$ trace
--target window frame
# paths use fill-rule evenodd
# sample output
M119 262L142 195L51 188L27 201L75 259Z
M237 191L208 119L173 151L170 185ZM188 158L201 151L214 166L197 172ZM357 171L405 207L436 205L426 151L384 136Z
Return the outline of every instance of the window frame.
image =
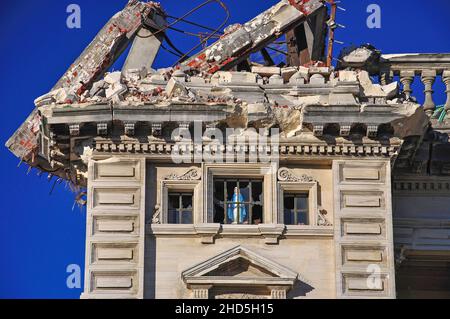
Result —
M283 199L283 206L287 197L292 198L293 198L293 202L294 206L292 210L294 222L293 224L287 224L285 218L286 212L286 208L284 207L283 213L284 223L289 226L309 226L311 221L310 222L310 217L309 192L285 192L282 201ZM306 199L307 205L306 209L304 209L298 208L297 203L297 199L300 198ZM307 218L307 223L305 224L299 224L298 218L298 214L305 214Z
M203 164L203 223L213 223L214 219L214 178L223 177L251 179L263 179L263 196L264 200L263 215L263 224L274 224L277 220L277 176L278 166L274 163L263 164L261 163L254 164L248 163L243 163L219 164L216 163L212 164ZM258 225L238 225L238 227L258 227Z
M190 212L192 221L194 220L194 196L193 192L181 192L169 191L168 194L168 199L172 196L178 197L179 207L175 209L178 219L181 222L177 223L170 223L168 222L168 224L177 225L181 224L184 225L188 225L191 223L182 223L183 217L182 217L184 213L189 212ZM184 208L183 205L183 198L185 197L191 197L191 208ZM169 222L169 210L170 212L169 206L170 206L168 203L168 220Z
M318 222L318 182L298 182L278 181L279 190L278 195L280 199L278 205L278 220L281 224L285 224L284 217L284 198L285 194L308 193L308 206L309 210L308 214L309 224L307 225L286 225L287 227L292 228L297 228L306 227L317 226Z
M224 200L220 203L223 207L224 211L224 221L220 224L227 225L233 224L228 221L228 205L235 203L228 200L228 183L236 183L238 188L241 190L240 183L249 183L249 194L252 194L252 185L255 183L261 183L261 201L255 201L253 197L246 201L239 203L245 206L248 206L248 214L247 223L237 224L240 225L259 225L252 222L253 220L253 210L254 206L260 206L262 209L261 214L261 218L262 222L260 224L264 224L264 206L265 202L264 197L264 181L263 177L259 178L254 178L235 176L231 177L227 176L214 176L213 181L213 195L214 197L216 182L223 182L224 190ZM215 208L213 208L213 218L215 221ZM213 202L215 199L213 197Z
M201 198L201 181L199 180L190 181L190 180L185 181L173 180L161 180L161 188L160 192L161 196L161 202L160 206L161 212L161 224L168 225L189 225L187 224L168 224L168 213L169 207L168 203L169 197L169 193L192 193L193 208L192 212L193 220L193 224L197 224L200 223L200 217L198 213L201 209L198 198Z

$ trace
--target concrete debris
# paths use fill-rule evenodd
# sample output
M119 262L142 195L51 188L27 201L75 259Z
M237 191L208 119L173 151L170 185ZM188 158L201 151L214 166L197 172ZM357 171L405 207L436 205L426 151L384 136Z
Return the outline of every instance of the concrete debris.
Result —
M272 108L273 115L276 122L279 126L282 133L285 137L290 137L294 136L296 132L300 131L302 126L301 115L301 111L299 110L287 107L279 107L277 106Z
M242 101L238 101L229 111L229 115L227 116L226 123L229 128L247 128L248 124L248 104L246 103L242 103Z
M187 74L184 72L180 70L176 70L172 75L172 78L179 82L186 82L187 80Z
M360 83L361 89L362 87L362 92L365 97L387 97L387 95L383 89L381 85L373 83L368 72L366 71L359 71L358 75L358 79Z
M274 75L280 75L281 73L281 68L277 67L273 67L257 66L253 66L251 71L261 76L262 77L267 77L269 78Z
M323 75L319 74L313 74L310 78L310 84L318 85L322 85L326 83L325 77Z
M119 103L142 103L149 104L166 103L171 100L175 102L182 102L231 103L235 99L241 99L251 104L267 101L294 106L300 103L296 98L292 99L285 95L276 94L268 100L264 98L266 86L291 86L296 88L294 91L310 85L335 87L344 82L355 85L359 84L361 88L361 96L371 98L380 98L390 100L399 97L399 85L395 82L385 86L373 83L367 71L363 70L345 70L335 71L331 68L312 65L308 67L285 67L287 68L254 66L252 70L258 72L219 71L210 76L203 77L190 75L190 68L178 69L167 68L149 72L145 69L132 69L121 72L107 73L103 79L93 83L92 88L80 97L69 93L67 89L63 88L53 91L35 100L37 107L49 105L85 103L107 103L111 101ZM333 103L342 104L352 104L357 103L353 92L346 96L345 92L339 92L332 99ZM328 104L328 99L324 99L324 95L318 91L316 102ZM243 90L244 87L254 87L256 91L249 90ZM339 97L344 100L338 102ZM299 95L295 92L293 96Z
M338 72L339 74L338 79L339 77L339 81L344 82L356 82L358 81L357 74L355 71L348 71L342 70Z
M303 122L309 108L333 109L328 113L334 115L333 106L370 106L380 104L395 111L400 103L410 111L411 122L399 121L395 128L397 135L407 136L416 132L409 127L415 123L425 123L422 112L416 112L418 107L399 92L399 84L395 82L384 86L374 83L370 76L371 70L380 63L380 52L369 45L344 50L336 70L319 61L311 61L301 66L265 66L249 62L252 71L236 71L239 64L248 60L250 54L261 50L284 33L301 25L312 15L325 6L323 0L310 0L306 1L284 0L245 24L235 24L225 29L225 33L218 41L176 67L153 70L144 59L129 62L122 72L105 73L139 31L146 28L150 20L157 19L160 26L163 13L159 5L151 2L147 3L133 0L120 12L112 18L51 91L35 100L36 109L6 145L19 157L28 159L38 154L43 138L48 145L53 142L42 127L45 119L59 113L67 116L65 112L97 105L99 110L105 109L107 114L92 130L107 135L111 120L111 108L126 106L153 108L169 109L175 104L177 108L183 104L188 108L211 106L207 117L230 128L269 127L278 126L283 136L288 138L304 131ZM66 134L74 136L82 135L85 123L72 123ZM83 144L84 149L80 151L82 161L87 161L94 150ZM125 124L127 135L135 132L135 122ZM220 113L211 115L216 110L227 113L220 120ZM48 163L57 163L48 153ZM314 125L320 133L321 123ZM147 50L149 55L154 55L153 50ZM327 114L318 114L320 120ZM134 56L138 59L137 49L137 44ZM133 115L127 114L127 120Z
M309 67L308 70L309 74L314 75L314 74L318 74L324 76L328 76L331 74L332 70L333 69L329 67L325 67L311 66L313 67Z
M269 84L272 85L280 85L284 84L284 79L280 76L282 75L276 74L274 75L272 75L269 79Z
M34 102L37 107L50 104L71 104L77 102L79 98L74 94L69 92L69 90L65 88L61 88L52 91L36 99Z
M165 91L167 96L170 98L175 97L184 96L188 95L188 91L184 85L176 80L175 78L171 78L167 84Z
M211 78L211 84L213 85L226 84L242 84L246 83L251 84L256 84L257 82L257 74L252 73L248 72L216 72Z
M382 86L382 89L386 95L386 98L389 100L394 99L397 95L398 97L400 87L398 82L393 82L389 84Z
M281 76L283 77L284 81L288 83L291 78L294 74L298 72L298 67L286 67L281 69Z
M123 71L122 73L122 77L124 80L125 81L131 83L137 83L138 81L143 79L147 77L149 70L148 72L147 68L144 67L140 69L128 69Z
M89 92L89 95L92 97L97 96L106 98L106 89L108 88L108 84L103 80L101 80L99 81L94 83L93 86Z
M121 102L123 99L123 95L127 92L128 88L123 84L119 82L117 82L110 84L110 85L106 90L105 94L107 99L111 99L115 97L117 97Z
M104 81L109 84L112 85L112 84L121 83L122 77L122 73L120 72L114 72L112 73L107 73L104 78Z
M369 45L363 45L359 47L351 47L343 50L341 53L339 58L338 69L352 68L355 69L370 68L371 65L378 64L380 60L381 55L380 51L376 50L373 46Z
M159 83L164 83L166 81L166 77L162 74L152 74L149 80L154 83L161 82Z
M309 79L309 68L304 66L300 66L298 69L298 74L305 79Z

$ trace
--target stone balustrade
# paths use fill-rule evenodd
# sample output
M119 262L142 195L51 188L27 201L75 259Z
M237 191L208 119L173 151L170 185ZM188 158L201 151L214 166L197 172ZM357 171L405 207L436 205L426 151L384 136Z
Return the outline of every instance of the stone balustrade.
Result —
M380 78L380 83L383 85L390 83L395 76L398 76L403 87L403 92L407 100L413 96L413 83L418 80L423 84L425 97L423 104L425 112L431 117L436 109L433 86L438 81L442 81L445 85L445 93L447 97L444 108L447 112L447 118L450 119L450 54L404 54L402 55L383 55L380 67L377 71Z

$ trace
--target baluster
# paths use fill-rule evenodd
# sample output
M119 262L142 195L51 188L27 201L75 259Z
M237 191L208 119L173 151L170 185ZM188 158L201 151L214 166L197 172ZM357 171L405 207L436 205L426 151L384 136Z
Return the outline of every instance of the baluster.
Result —
M432 70L426 70L422 71L422 76L421 80L425 87L424 94L425 92L425 101L423 105L424 109L425 112L430 116L434 113L436 105L435 104L433 100L433 85L436 79L436 71Z
M447 113L447 119L450 119L450 70L447 70L443 72L443 82L444 82L446 86L446 90L447 98L445 105L445 109Z
M380 71L379 78L380 84L384 86L385 85L387 85L393 82L392 81L394 75L392 71L388 69L383 69Z
M414 71L401 71L400 74L400 82L402 83L403 87L403 91L405 95L407 100L410 100L412 93L413 92L411 87L413 82L414 82L415 75Z

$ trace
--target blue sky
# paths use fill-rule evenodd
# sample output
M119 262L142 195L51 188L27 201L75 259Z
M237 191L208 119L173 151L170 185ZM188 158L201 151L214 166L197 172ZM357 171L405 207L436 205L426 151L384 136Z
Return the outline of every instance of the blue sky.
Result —
M66 266L77 263L84 269L85 233L85 211L76 208L72 211L74 195L63 185L57 185L53 193L49 195L52 185L47 181L46 176L38 177L35 170L28 175L25 165L17 168L19 161L2 146L33 109L33 100L48 91L112 15L125 6L126 0L44 0L36 1L14 0L3 0L0 15L0 37L3 41L0 56L2 74L0 81L2 118L4 119L0 128L0 184L2 199L0 218L0 298L79 298L82 289L69 289L66 285ZM343 0L341 6L346 8L347 12L339 12L338 21L347 28L338 30L337 39L348 45L354 44L371 43L385 53L434 52L450 52L450 24L448 20L450 2L446 0L423 1L419 0ZM230 23L246 21L277 2L276 0L224 0L233 15ZM210 5L190 18L211 26L219 25L225 14L215 5ZM202 1L160 0L168 13L178 17ZM370 29L366 27L367 6L372 3L380 5L382 10L382 29ZM66 8L71 2L81 6L81 29L68 29L66 25ZM174 33L170 36L180 49L187 50L195 44L197 40ZM171 65L175 60L170 55L164 54L157 59L157 67ZM443 104L445 95L439 94L438 102ZM436 90L442 92L443 85L437 82ZM119 69L122 58L114 67ZM424 90L421 86L416 85L417 90ZM342 47L337 45L337 52Z

